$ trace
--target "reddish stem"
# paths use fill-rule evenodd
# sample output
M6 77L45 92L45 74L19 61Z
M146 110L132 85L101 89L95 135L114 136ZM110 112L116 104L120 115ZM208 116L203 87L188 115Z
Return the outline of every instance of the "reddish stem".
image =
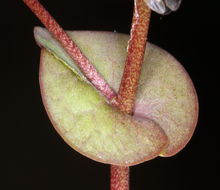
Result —
M116 95L114 91L112 89L102 77L95 68L81 51L67 34L62 28L54 19L44 7L40 4L38 0L23 0L24 2L32 11L39 19L52 34L60 43L66 51L76 63L87 78L93 85L96 89L104 95L108 101L111 101Z
M151 10L150 9L143 0L135 0L133 18L129 44L125 68L118 94L116 98L112 101L114 105L121 110L131 115L133 111L134 102L135 98L142 66L145 50L148 31L149 27Z
M149 27L151 10L145 3L144 0L135 0L134 11L133 15L131 31L129 44L128 46L128 50L125 67L122 79L117 97L112 101L113 105L122 111L127 113L132 114L138 83L140 77L141 69L145 52L147 36ZM111 165L111 190L129 190L129 167L115 166Z
M111 165L111 190L128 190L129 188L129 167L123 166L117 166Z

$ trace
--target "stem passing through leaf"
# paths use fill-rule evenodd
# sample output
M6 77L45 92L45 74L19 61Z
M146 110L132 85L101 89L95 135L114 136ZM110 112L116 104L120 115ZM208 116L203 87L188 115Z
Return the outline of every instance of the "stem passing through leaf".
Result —
M151 10L150 9L143 0L134 0L134 10L129 44L125 68L119 91L117 97L115 93L94 67L86 57L67 34L40 3L38 0L23 0L24 2L41 21L52 34L59 42L70 56L76 63L87 78L97 90L101 92L106 98L109 101L116 107L120 110L131 115L132 113L139 79L143 60L145 51L147 37L150 19ZM111 190L129 190L129 167L121 166L115 166L111 165Z
M145 52L147 38L149 27L151 11L150 9L143 0L134 0L134 9L132 22L129 42L125 68L117 97L113 99L112 103L120 110L128 114L132 114L133 110L136 93L137 92L138 82L140 77L143 60ZM115 166L111 165L111 190L129 190L129 167Z

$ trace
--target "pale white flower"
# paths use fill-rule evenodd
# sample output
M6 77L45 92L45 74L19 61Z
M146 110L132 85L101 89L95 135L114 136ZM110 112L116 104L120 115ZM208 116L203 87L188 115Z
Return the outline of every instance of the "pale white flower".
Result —
M176 11L179 7L182 1L183 0L144 0L146 3L151 9L152 10L160 14L166 14L172 11Z

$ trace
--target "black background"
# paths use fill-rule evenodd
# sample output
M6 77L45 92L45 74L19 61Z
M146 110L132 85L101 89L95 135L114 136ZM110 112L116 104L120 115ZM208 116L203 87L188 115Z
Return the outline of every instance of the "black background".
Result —
M26 6L20 1L6 1L1 6L2 20L1 29L3 33L1 40L3 44L3 50L1 67L2 103L7 108L2 108L4 115L2 113L2 136L4 148L3 147L1 159L7 158L1 163L7 163L5 174L7 186L2 189L45 189L50 190L73 189L109 189L110 182L109 165L98 163L83 156L70 148L59 136L53 128L47 116L42 103L39 89L38 76L40 48L35 43L33 36L33 26L42 25ZM212 189L219 176L217 172L218 153L217 144L217 128L219 128L217 113L219 112L217 108L218 101L217 96L218 92L217 77L218 70L217 66L218 62L214 59L217 42L215 31L219 24L213 10L203 1L190 1L184 0L178 11L167 16L160 16L153 12L149 34L149 41L167 50L179 60L187 70L193 81L199 97L200 109L198 124L192 139L186 147L178 154L169 158L157 158L151 161L132 167L130 185L132 190L173 189L198 189L206 186ZM83 0L79 1L71 0L41 0L43 4L60 24L67 30L100 30L115 31L129 34L133 8L133 0Z

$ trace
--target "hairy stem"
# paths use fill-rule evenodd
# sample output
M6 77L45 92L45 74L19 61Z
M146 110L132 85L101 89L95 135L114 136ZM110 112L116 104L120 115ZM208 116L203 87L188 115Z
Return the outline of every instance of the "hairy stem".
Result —
M117 97L112 101L113 104L122 111L132 115L134 103L135 98L142 66L145 50L148 31L149 27L151 10L150 9L143 0L135 0L133 17L130 36L130 40L129 42L125 68Z
M32 11L39 19L51 33L54 37L56 39L57 39L66 51L79 67L84 74L87 78L93 85L96 89L104 95L108 101L111 101L116 95L114 91L112 89L102 77L95 68L81 51L72 40L68 35L62 28L49 13L39 2L38 0L23 0L23 1Z
M130 39L128 47L128 51L127 55L125 68L117 97L113 99L112 104L125 113L132 114L136 93L141 72L141 69L145 52L147 36L149 28L150 19L151 11L149 7L145 4L144 0L134 0L134 9L131 30L130 35ZM111 165L111 190L129 190L129 167L117 166Z
M117 166L111 165L111 190L128 190L129 188L129 167L125 166Z

